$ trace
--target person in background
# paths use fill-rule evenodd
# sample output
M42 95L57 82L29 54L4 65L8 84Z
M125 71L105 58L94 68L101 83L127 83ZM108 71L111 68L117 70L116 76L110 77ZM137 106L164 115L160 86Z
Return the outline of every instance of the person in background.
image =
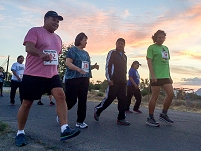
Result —
M0 67L0 96L3 97L3 92L2 94L3 90L3 85L5 77L5 75L3 67Z
M160 120L169 124L175 123L168 117L167 113L170 106L173 98L174 96L173 88L172 84L173 82L170 75L170 70L169 63L170 55L168 47L164 46L163 44L165 40L166 36L165 32L161 30L158 30L152 37L153 43L155 44L150 45L147 50L147 54L146 59L147 57L147 62L150 74L150 82L152 94L149 103L149 116L147 119L146 124L150 126L158 127L161 125L154 118L154 112L156 104L156 102L160 93L160 88L162 87L166 93L166 96L164 100L162 112L159 117L159 121Z
M12 67L11 65L11 70L13 74L11 78L11 84L10 99L10 104L12 107L15 103L15 96L17 88L19 88L19 91L21 103L22 105L22 101L23 99L21 97L21 86L20 86L22 81L23 75L25 69L25 65L23 64L24 60L24 56L21 55L17 57L17 62L13 63Z
M65 88L66 100L69 111L76 103L78 99L78 101L77 118L75 126L81 128L87 128L88 126L84 121L86 117L87 97L89 85L89 79L92 77L91 72L92 69L99 69L99 65L95 64L96 65L91 65L90 57L87 51L83 50L86 46L88 37L83 33L80 33L76 36L75 41L75 46L70 48L67 53L66 58L66 63L65 84Z
M142 95L141 97L141 92L139 88L140 78L140 76L137 70L138 70L139 66L141 65L138 61L134 61L131 66L130 70L129 71L129 79L127 85L127 100L126 109L126 113L134 113L131 111L130 110L131 99L133 95L134 96L136 100L133 110L135 114L136 113L142 113L139 109L141 103Z

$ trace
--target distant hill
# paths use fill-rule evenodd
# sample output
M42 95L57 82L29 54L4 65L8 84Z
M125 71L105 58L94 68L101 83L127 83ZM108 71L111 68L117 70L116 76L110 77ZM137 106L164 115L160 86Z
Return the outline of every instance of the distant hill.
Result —
M195 93L200 96L201 96L201 88L199 88Z

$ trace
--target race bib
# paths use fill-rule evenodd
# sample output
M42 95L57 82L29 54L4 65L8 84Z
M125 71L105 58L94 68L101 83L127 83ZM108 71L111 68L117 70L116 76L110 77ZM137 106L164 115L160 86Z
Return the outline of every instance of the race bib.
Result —
M169 59L168 52L164 51L162 51L162 59L168 60Z
M89 62L87 61L82 61L82 70L83 70L87 73L89 73Z
M56 50L44 50L42 51L46 54L49 54L51 58L51 61L44 61L44 65L58 65L58 55Z

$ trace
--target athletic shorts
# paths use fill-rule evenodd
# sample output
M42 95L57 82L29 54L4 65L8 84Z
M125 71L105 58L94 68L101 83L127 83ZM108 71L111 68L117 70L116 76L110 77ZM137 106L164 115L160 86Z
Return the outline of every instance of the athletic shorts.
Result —
M157 82L152 82L151 78L150 81L150 85L153 86L162 86L166 84L172 84L172 82L170 78L165 78L163 79L157 79Z
M23 79L21 85L21 95L22 99L28 100L32 100L31 101L40 99L42 95L46 93L51 94L51 90L54 88L62 88L62 85L60 80L59 75L56 75L51 78L37 77L38 76L23 75Z

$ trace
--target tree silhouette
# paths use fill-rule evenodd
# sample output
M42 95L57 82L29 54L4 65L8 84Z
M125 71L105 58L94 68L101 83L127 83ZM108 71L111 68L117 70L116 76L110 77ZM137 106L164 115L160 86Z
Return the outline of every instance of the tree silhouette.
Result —
M66 68L65 62L66 60L66 54L69 49L73 46L75 46L73 44L69 44L67 47L67 45L63 43L62 46L62 54L60 54L59 59L58 71L59 73L60 79L62 80L65 74Z

